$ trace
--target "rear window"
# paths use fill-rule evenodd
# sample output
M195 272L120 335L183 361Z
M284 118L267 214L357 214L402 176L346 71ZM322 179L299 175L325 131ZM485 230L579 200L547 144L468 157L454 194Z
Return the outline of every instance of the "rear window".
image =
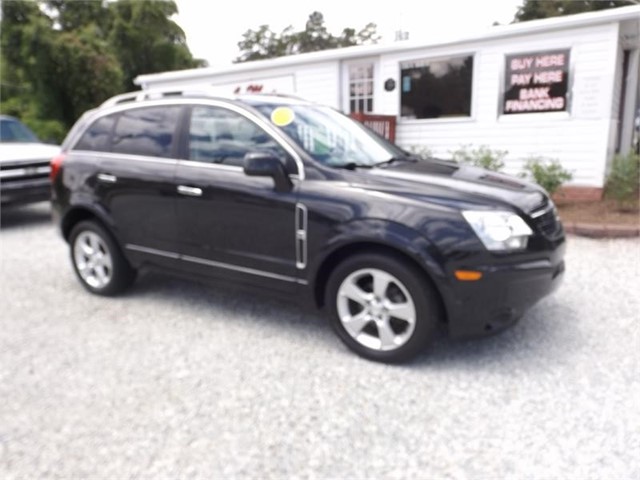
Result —
M75 150L102 151L106 152L110 151L109 139L116 120L116 115L108 115L97 120L87 129L75 146Z

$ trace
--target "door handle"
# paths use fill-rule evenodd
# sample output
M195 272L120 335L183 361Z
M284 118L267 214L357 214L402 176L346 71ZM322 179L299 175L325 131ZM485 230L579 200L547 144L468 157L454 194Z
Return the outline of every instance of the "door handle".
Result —
M107 183L116 183L117 179L117 177L113 175L104 173L100 173L97 175L97 179L102 182Z
M189 196L201 196L202 194L202 189L197 187L192 187L183 185L179 185L177 188L178 193Z

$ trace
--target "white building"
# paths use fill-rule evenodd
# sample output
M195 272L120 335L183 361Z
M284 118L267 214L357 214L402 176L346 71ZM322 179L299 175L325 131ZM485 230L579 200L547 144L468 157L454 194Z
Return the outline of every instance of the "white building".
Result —
M205 68L138 76L136 83L144 89L195 86L217 87L223 93L264 92L290 93L338 108L346 113L359 112L393 116L397 118L396 143L406 148L429 149L436 157L447 158L463 145L473 149L485 145L493 149L508 150L506 172L518 173L526 159L534 156L559 159L565 168L574 172L568 193L593 197L601 194L609 164L615 153L630 151L634 138L634 123L640 107L640 5L602 11L493 27L484 34L427 43L398 42L393 44L353 47L231 65L221 69Z

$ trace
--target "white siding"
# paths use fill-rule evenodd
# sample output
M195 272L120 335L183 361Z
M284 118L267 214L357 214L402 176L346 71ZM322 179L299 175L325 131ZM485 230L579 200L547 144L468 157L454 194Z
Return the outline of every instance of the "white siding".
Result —
M400 62L413 59L445 57L451 55L474 54L474 80L471 118L416 120L398 120L397 142L404 147L425 146L437 156L448 159L452 152L464 145L475 147L486 145L493 149L508 150L506 172L517 174L528 157L537 156L559 159L564 167L573 171L573 185L602 186L612 126L611 121L618 34L617 24L524 36L507 41L501 40L488 41L474 45L425 49L386 55L381 58L381 79L394 78L400 86ZM570 95L570 112L527 114L501 116L499 112L504 80L504 59L506 54L548 50L571 48ZM400 90L398 86L393 92L380 91L379 113L399 116Z
M314 64L304 65L295 71L296 78L296 93L302 97L337 108L341 108L340 101L340 64L338 60L333 61L320 64Z
M321 63L313 63L301 65L295 68L287 67L271 68L254 71L223 74L219 75L213 74L206 77L196 77L192 79L164 80L159 79L153 82L153 88L192 87L219 87L222 94L233 95L235 85L239 85L268 83L269 79L277 79L293 75L293 91L279 91L278 93L293 94L338 108L340 107L339 87L340 83L339 61L334 60Z

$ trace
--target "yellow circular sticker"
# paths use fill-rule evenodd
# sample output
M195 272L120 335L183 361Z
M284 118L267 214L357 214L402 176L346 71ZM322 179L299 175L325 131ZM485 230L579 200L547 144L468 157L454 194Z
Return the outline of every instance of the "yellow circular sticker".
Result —
M276 107L271 114L271 120L273 124L280 127L284 127L290 124L294 121L295 117L295 113L291 108L285 107Z

